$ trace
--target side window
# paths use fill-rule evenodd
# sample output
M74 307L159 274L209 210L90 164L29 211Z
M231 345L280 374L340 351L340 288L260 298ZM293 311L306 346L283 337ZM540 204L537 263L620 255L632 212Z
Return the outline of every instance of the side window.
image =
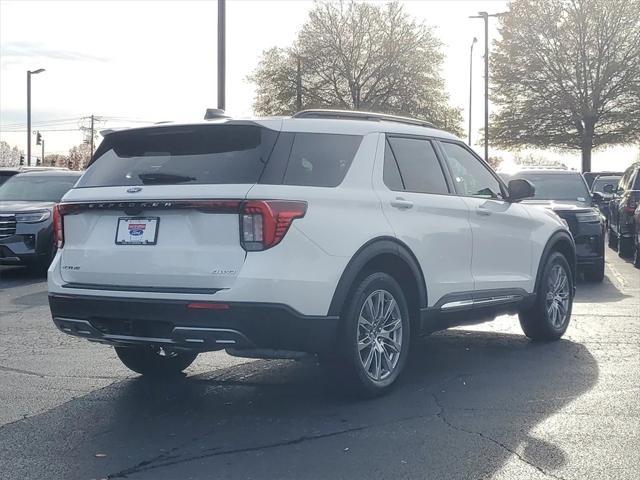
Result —
M456 191L461 195L488 198L502 198L502 193L500 183L485 166L479 160L463 147L457 144L446 142L440 142L443 148L447 157L453 176Z
M296 133L283 181L284 185L294 185L328 187L334 187L340 184L344 178L359 147L363 136L313 133Z
M385 141L384 169L383 174L383 180L385 184L390 190L397 191L404 191L404 185L401 178L397 163L388 141Z
M434 149L430 141L421 139L394 137L388 137L388 143L395 158L400 172L401 179L406 191L424 193L445 194L449 193L444 175Z

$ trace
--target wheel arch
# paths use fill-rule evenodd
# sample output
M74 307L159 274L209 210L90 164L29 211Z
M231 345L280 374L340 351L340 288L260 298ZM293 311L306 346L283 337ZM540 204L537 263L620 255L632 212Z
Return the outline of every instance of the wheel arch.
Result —
M358 249L345 268L336 287L329 309L328 315L341 315L349 295L359 277L365 272L373 270L383 271L392 275L401 285L405 294L412 298L406 299L417 306L419 319L419 310L426 308L428 299L424 275L417 259L406 245L394 237L379 237L371 240Z
M569 264L574 281L574 286L576 281L577 267L575 249L575 243L571 234L562 230L558 230L549 239L543 250L539 263L536 276L535 287L535 292L538 292L544 270L544 266L552 252L561 252L566 258Z

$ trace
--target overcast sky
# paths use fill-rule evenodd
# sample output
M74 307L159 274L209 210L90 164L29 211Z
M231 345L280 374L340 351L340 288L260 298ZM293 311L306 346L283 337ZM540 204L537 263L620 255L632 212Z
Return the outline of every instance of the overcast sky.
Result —
M46 72L32 77L32 122L56 119L70 119L90 115L154 121L201 119L206 107L216 107L216 43L217 1L32 1L0 0L0 139L26 148L26 124L26 69L46 68ZM307 17L313 2L302 0L227 0L227 111L236 116L251 116L254 86L245 79L255 67L262 51L270 46L289 46ZM474 35L480 39L474 50L474 134L483 122L483 23L467 17L481 11L498 12L506 10L507 2L501 0L447 1L402 1L408 13L434 27L435 34L443 41L446 58L443 75L453 104L464 109L465 129L468 115L469 73L469 48ZM636 158L636 148L617 148L594 154L594 167L622 168ZM82 141L79 132L44 132L48 152L66 153L69 147ZM570 166L578 166L578 155L561 155ZM76 128L72 123L48 128L59 130ZM498 35L493 20L490 36ZM21 128L24 132L8 132Z

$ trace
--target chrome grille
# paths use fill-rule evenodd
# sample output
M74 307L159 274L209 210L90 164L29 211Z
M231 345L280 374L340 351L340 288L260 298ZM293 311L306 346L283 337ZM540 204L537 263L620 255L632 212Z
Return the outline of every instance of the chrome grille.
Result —
M0 214L0 239L6 238L15 235L16 229L16 220L14 214Z

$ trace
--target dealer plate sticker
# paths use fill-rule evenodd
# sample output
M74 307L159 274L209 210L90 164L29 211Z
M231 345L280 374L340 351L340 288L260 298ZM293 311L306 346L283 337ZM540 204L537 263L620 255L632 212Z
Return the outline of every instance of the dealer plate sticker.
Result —
M119 245L155 245L157 241L159 217L119 217L115 243Z

